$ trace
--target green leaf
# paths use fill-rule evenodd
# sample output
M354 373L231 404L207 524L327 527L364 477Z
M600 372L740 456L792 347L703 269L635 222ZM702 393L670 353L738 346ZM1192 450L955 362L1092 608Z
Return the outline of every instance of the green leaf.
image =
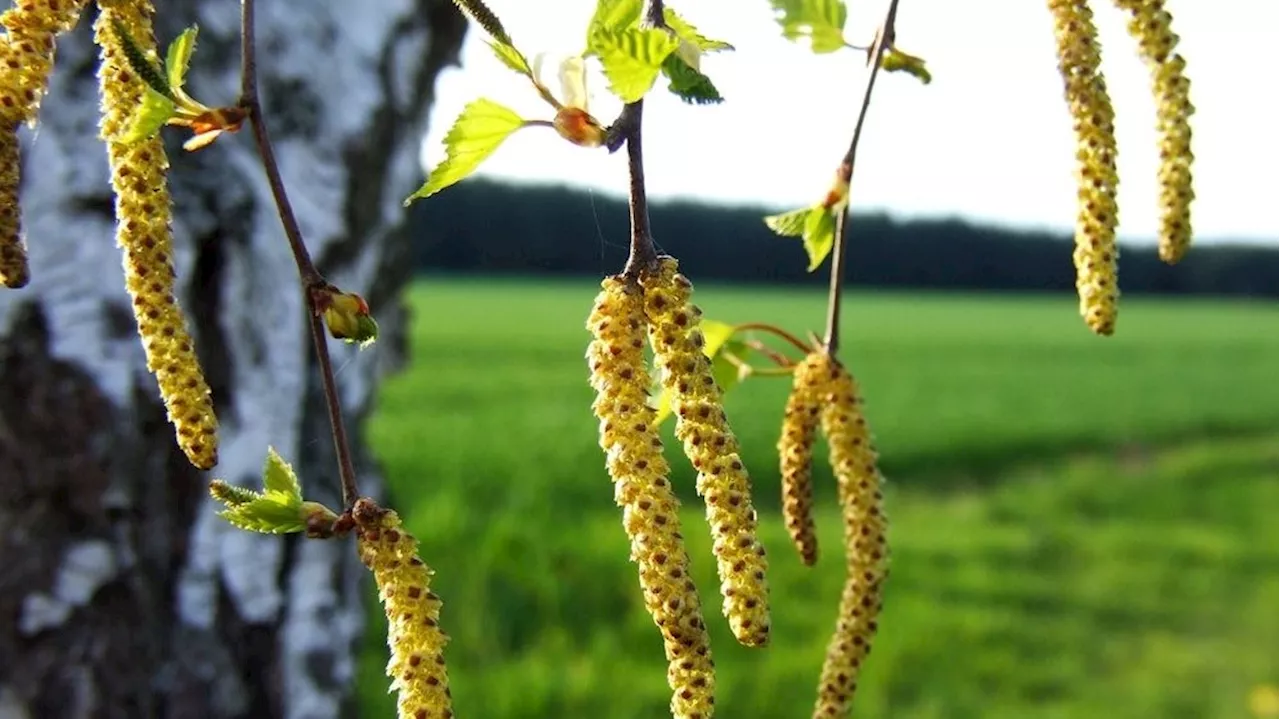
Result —
M589 50L598 55L611 89L625 104L641 99L652 86L666 59L679 46L679 39L662 28L631 28L622 31L596 30L590 36Z
M799 237L803 235L806 219L813 208L807 207L775 215L767 216L763 219L765 223L774 233L784 237Z
M616 32L621 32L638 26L643 8L643 0L598 0L595 11L587 29L587 54L593 54L592 37L597 31Z
M175 115L176 109L175 103L167 97L148 87L141 105L135 110L128 128L118 140L125 144L131 144L145 140L154 136L167 121Z
M177 91L183 88L190 61L195 48L198 31L198 26L192 26L179 35L168 47L166 61L166 67L168 82L172 90Z
M846 43L843 34L843 28L847 19L847 8L842 0L770 0L773 9L778 13L776 20L782 28L784 37L793 40L803 37L809 36L813 52L819 54L834 52L844 47Z
M933 78L927 68L923 59L890 47L882 56L880 66L885 72L904 72L920 80L922 84L929 84Z
M730 44L722 41L710 39L700 34L695 27L682 18L675 10L668 6L664 8L664 20L667 26L671 28L679 38L689 42L702 52L710 52L730 50L736 49Z
M258 498L261 494L243 487L236 486L219 479L213 479L209 486L211 496L228 507L232 507L250 502Z
M686 103L699 104L716 104L725 100L708 77L692 67L680 57L678 53L673 53L667 57L662 66L662 71L669 81L668 89Z
M301 487L291 466L281 458L274 448L269 447L263 473L264 494L280 494L296 504L300 504L302 500Z
M445 160L432 170L423 186L404 201L406 205L419 198L426 198L460 181L470 174L514 132L524 125L524 120L511 109L490 100L482 98L467 105L444 139L447 155Z
M300 502L295 504L284 501L283 495L276 493L267 493L249 502L232 506L218 514L237 528L252 531L275 534L298 532L306 528L305 516Z
M704 340L703 351L706 356L712 359L712 370L719 384L720 380L717 368L716 359L723 348L727 346L737 330L737 326L704 318L700 320L699 326L703 333ZM660 425L672 414L671 401L671 394L664 386L659 393L656 405L655 425ZM734 366L735 384L737 368ZM721 384L722 390L727 385Z
M490 41L487 43L497 57L505 65L516 72L532 77L532 71L527 58L514 46L496 41Z
M808 271L812 272L820 266L830 252L834 243L836 222L834 214L821 206L816 206L810 210L805 220L803 239L804 247L810 259Z
M511 39L495 14L480 0L454 0L455 5L489 33L495 40L507 45L512 45Z

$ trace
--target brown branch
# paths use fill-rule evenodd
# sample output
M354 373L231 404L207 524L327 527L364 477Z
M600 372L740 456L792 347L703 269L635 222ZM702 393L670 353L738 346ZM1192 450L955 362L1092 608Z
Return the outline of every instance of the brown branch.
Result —
M883 55L893 44L895 33L895 24L899 0L890 0L885 17L868 56L871 69L865 89L858 117L850 144L841 162L841 172L852 178L857 152ZM846 261L846 228L848 223L849 203L837 217L831 269L826 332L824 344L828 353L834 356L838 351L841 301Z
M295 260L302 286L304 301L308 309L309 327L316 353L338 461L344 507L349 510L359 496L357 481L348 438L343 419L341 405L328 348L326 332L321 320L315 296L330 286L316 268L306 247L282 179L262 110L257 81L254 0L242 0L241 43L242 65L240 106L245 110L250 120L264 170L287 238Z
M629 203L631 230L629 257L623 271L624 276L633 277L656 268L658 254L651 232L643 169L642 134L643 98L625 106L617 121L610 127L606 137L606 144L611 152L615 151L625 142L627 149L630 180ZM650 27L665 28L663 0L650 0L646 20Z
M769 332L788 342L801 351L807 353L811 351L813 347L808 345L791 333L777 326L761 322L755 322L736 325L736 331L749 331L753 330Z

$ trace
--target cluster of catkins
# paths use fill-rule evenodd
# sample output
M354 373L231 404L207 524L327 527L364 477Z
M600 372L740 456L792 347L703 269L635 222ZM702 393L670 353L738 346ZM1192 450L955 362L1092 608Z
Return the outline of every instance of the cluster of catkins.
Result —
M826 437L844 525L846 576L836 625L821 672L813 716L817 719L847 716L851 706L861 666L870 652L877 625L884 583L888 575L887 522L882 509L882 479L877 466L877 456L863 410L858 385L843 365L823 349L816 349L796 366L778 447L783 486L783 512L787 528L804 563L812 565L816 560L817 544L812 515L812 461L818 427Z
M1074 255L1081 314L1093 332L1109 336L1116 330L1118 294L1116 229L1118 224L1115 116L1101 67L1101 53L1091 10L1086 0L1047 0L1054 24L1058 65L1077 140L1078 209ZM1189 86L1183 58L1174 52L1178 39L1171 29L1171 16L1164 8L1163 0L1114 0L1116 5L1130 13L1129 32L1138 40L1140 55L1151 68L1153 91L1157 105L1160 148L1161 228L1159 238L1159 255L1170 264L1182 258L1191 241L1190 206L1194 197L1191 172L1192 155L1189 119L1194 111L1189 99Z
M679 272L675 258L663 257L648 271L605 278L586 325L594 337L586 353L596 399L592 407L600 422L599 442L607 457L607 469L615 484L615 500L624 508L624 527L631 541L631 558L637 565L646 608L663 635L674 716L689 719L708 719L714 712L714 664L695 584L689 574L689 560L680 530L679 504L671 485L653 408L647 403L651 377L645 359L646 335L661 382L671 395L677 435L697 475L697 491L705 502L720 579L724 613L737 640L746 646L762 646L768 643L770 626L765 551L758 538L749 477L724 412L722 392L713 377L699 324L701 311L691 303L692 284Z
M130 66L127 45L118 30L124 30L140 50L154 56L156 47L151 18L154 9L150 0L96 0L99 12L94 28L101 59L99 71L102 107L101 136L106 143L116 201L117 243L122 248L126 282L150 372L154 373L179 445L194 466L209 470L217 463L217 427L210 392L198 362L184 314L175 297L170 195L167 184L168 160L159 136L128 144L120 141L147 92L146 84ZM6 33L0 37L0 282L13 289L26 285L30 277L25 246L21 234L17 193L19 163L16 130L22 122L33 123L52 70L56 36L75 26L86 0L22 0L0 17Z

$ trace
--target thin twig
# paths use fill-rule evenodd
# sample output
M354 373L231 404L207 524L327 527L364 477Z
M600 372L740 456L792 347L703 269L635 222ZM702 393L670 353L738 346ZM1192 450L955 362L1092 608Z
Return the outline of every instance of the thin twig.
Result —
M630 252L622 274L628 277L635 277L656 267L658 254L651 232L643 169L642 136L643 97L635 102L627 104L616 122L611 126L607 144L611 152L615 150L625 141L627 147L630 181L629 204L631 227ZM648 25L659 28L665 28L663 0L650 0L646 20Z
M780 367L790 369L795 363L788 357L784 354L770 347L760 340L752 340L744 341L745 346L767 357Z
M855 165L856 155L883 56L894 40L896 16L899 0L890 0L885 17L868 57L871 68L865 89L859 113L851 141L842 161L841 172L848 172L851 179ZM824 343L828 354L835 356L838 349L841 299L845 270L847 229L850 202L836 218L835 238L833 247L826 333Z
M753 330L769 332L777 336L790 343L801 351L807 353L811 351L813 347L805 343L794 335L787 331L777 326L761 322L740 324L735 326L737 331L748 331Z
M357 480L327 342L327 337L316 303L316 292L329 286L316 268L304 243L298 223L288 198L273 149L260 102L257 79L254 0L242 0L241 31L242 72L240 105L248 114L262 163L281 221L298 269L309 320L309 328L315 348L338 461L344 507L349 510L359 496Z

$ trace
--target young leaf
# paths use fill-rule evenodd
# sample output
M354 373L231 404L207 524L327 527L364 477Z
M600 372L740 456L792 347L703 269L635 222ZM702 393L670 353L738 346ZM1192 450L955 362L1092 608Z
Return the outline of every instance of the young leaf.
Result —
M167 51L166 64L167 77L170 87L176 92L183 88L190 61L195 48L198 31L198 26L193 26L187 29L170 44Z
M734 50L733 46L726 42L710 39L700 34L695 27L682 18L675 10L668 6L664 10L664 20L667 26L673 30L680 39L687 41L703 52L710 52L730 50Z
M806 219L813 208L807 207L775 215L767 216L764 219L765 224L778 235L785 237L799 237L803 235Z
M804 247L810 259L808 271L812 272L820 266L832 249L835 236L835 214L819 206L811 209L805 220L803 240Z
M686 103L699 104L713 104L723 102L723 98L708 77L692 67L680 57L678 53L673 53L663 62L662 71L669 81L668 89Z
M218 514L237 528L263 533L278 534L303 531L306 527L306 519L300 503L292 504L282 501L281 495L272 493L263 495L249 502L232 506Z
M806 36L810 38L813 53L820 54L834 52L845 46L843 28L847 18L847 8L842 0L770 0L773 9L778 13L776 20L782 28L784 37L791 40Z
M215 479L210 482L210 493L213 498L227 506L232 507L250 502L258 498L261 494L249 489L230 484L220 479Z
M587 55L593 54L592 37L597 31L616 32L621 32L638 26L643 8L643 0L597 0L596 9L587 29Z
M302 494L300 485L291 466L280 457L273 447L269 447L263 472L264 494L277 494L288 498L290 502L298 504L302 503Z
M158 93L173 100L173 93L164 74L158 64L153 58L154 54L144 51L130 35L128 30L119 20L113 19L112 24L113 29L121 43L122 49L130 68L152 89Z
M157 133L160 129L176 112L176 107L173 101L148 87L145 94L141 105L135 110L128 128L119 139L121 143L132 144L149 138Z
M447 158L431 171L425 184L405 200L406 205L419 198L426 198L458 182L470 174L514 132L524 125L524 120L511 109L490 100L482 98L467 105L445 137Z
M532 70L526 57L514 46L496 41L489 41L487 44L502 63L511 69L527 76L532 76Z
M916 78L926 85L930 83L932 78L931 74L926 67L925 62L922 58L903 52L895 48L890 48L883 55L881 61L881 69L887 72L904 72Z
M612 92L625 103L634 102L642 97L652 86L665 60L677 47L680 41L672 34L660 28L631 28L623 31L596 30L590 37L589 50L598 55Z

